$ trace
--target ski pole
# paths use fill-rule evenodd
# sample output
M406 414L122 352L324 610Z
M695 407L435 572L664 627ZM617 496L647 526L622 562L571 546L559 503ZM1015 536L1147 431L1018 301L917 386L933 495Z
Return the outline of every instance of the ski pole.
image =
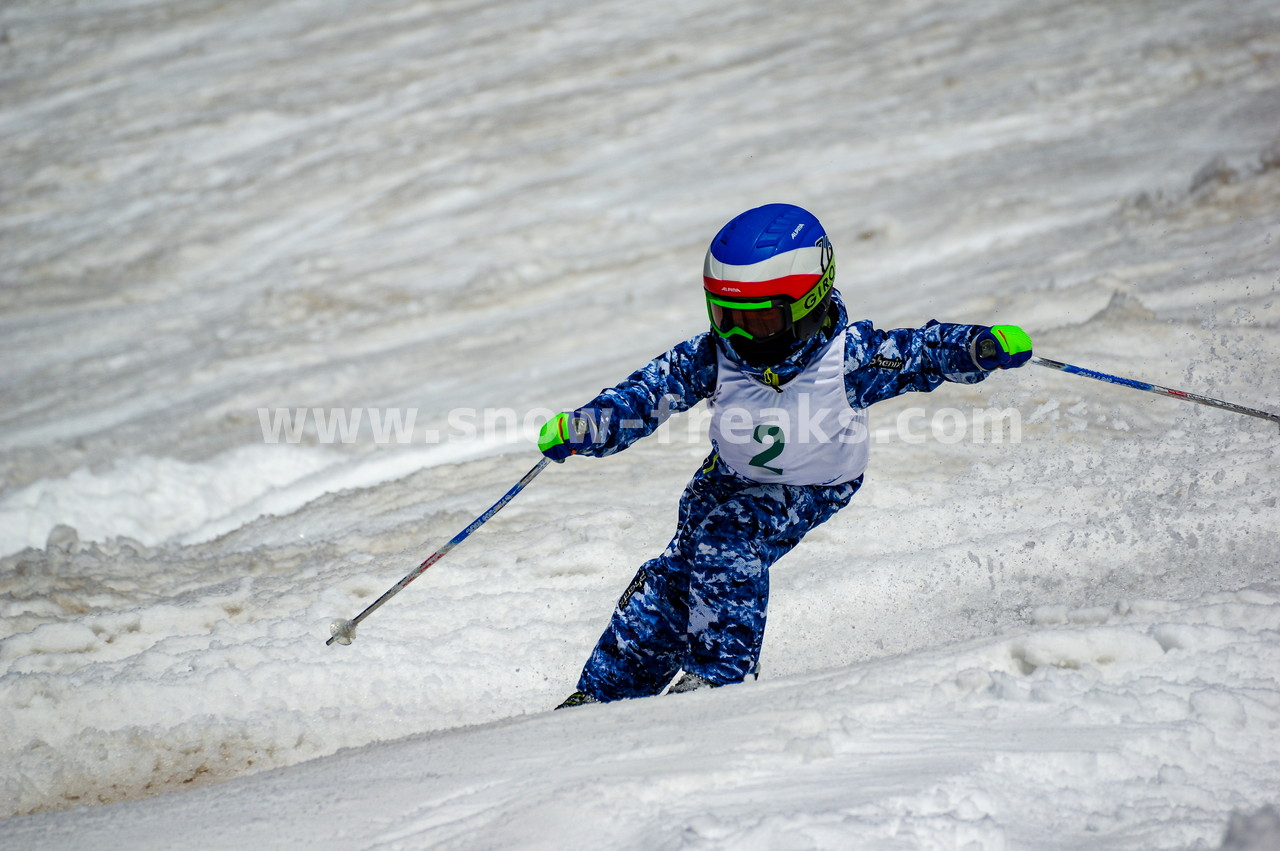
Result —
M545 467L550 459L544 457L491 507L403 578L352 620L336 620L330 625L331 637L326 641L326 645L338 644L349 645L354 640L356 627L367 617L421 574L492 517L532 481Z
M1268 420L1280 426L1280 414L1271 413L1145 382L1116 376L1040 357L1033 357L1031 361L1037 365L1110 383L1234 412Z

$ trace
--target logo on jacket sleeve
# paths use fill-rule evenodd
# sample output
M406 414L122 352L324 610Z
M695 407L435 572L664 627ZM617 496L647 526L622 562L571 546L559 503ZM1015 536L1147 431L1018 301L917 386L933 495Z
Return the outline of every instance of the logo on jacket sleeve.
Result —
M891 358L878 354L873 357L868 366L872 368L900 371L905 365L905 359L901 357Z

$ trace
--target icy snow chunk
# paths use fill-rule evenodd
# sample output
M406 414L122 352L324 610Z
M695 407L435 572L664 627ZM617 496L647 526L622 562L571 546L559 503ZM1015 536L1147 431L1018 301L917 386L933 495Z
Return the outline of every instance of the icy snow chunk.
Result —
M29 633L11 636L0 642L0 660L9 661L37 654L65 654L90 652L98 643L98 638L90 628L80 623L51 623L39 626Z
M80 549L80 541L77 531L72 527L65 524L57 524L50 532L46 540L45 550L56 550L68 554L76 554Z
M1106 667L1125 662L1145 662L1160 658L1164 652L1160 644L1149 636L1125 630L1100 628L1077 631L1049 631L1023 636L1010 643L1009 651L1027 674L1041 667L1079 669L1087 666Z
M1248 719L1244 705L1235 695L1226 690L1217 687L1202 689L1192 694L1189 702L1194 715L1216 727L1227 727L1242 728L1246 726Z
M1210 650L1229 645L1239 640L1241 636L1238 632L1204 624L1160 624L1153 629L1153 638L1166 650Z

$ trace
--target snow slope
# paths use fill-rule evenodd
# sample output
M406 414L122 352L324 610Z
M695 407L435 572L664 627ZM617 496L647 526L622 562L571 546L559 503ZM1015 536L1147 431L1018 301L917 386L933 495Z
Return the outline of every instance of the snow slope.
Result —
M735 688L554 713L634 569L668 540L680 487L705 452L704 421L695 411L620 457L553 466L496 518L367 621L351 647L325 647L330 621L357 613L498 498L538 459L529 438L545 413L579 404L705 322L697 275L707 239L732 214L783 199L814 209L835 236L842 291L853 312L890 327L941 320L1023 324L1044 356L1279 411L1280 12L1270 0L1099 3L997 0L768 4L271 0L264 2L11 2L0 8L0 281L0 847L547 847L573 843L622 848L1280 848L1280 582L1275 478L1280 437L1264 422L1034 368L877 406L872 469L856 502L776 567L761 680ZM1002 441L974 428L974 412L1004 412Z

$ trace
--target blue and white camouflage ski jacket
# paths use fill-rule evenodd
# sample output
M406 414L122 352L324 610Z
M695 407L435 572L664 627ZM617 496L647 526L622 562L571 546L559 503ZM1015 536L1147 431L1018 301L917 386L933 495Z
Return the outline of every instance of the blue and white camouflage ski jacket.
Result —
M972 340L985 326L931 322L918 329L879 330L868 319L850 323L838 292L832 294L838 316L832 335L848 326L844 379L846 395L852 407L863 408L908 392L930 392L946 381L973 385L990 374L977 366L970 353ZM714 394L716 379L716 346L750 374L764 381L764 369L746 364L722 338L708 331L678 344L577 410L598 426L594 445L583 447L579 454L601 457L617 453L655 431L672 414L685 411ZM803 370L829 337L814 335L772 371L783 384Z

